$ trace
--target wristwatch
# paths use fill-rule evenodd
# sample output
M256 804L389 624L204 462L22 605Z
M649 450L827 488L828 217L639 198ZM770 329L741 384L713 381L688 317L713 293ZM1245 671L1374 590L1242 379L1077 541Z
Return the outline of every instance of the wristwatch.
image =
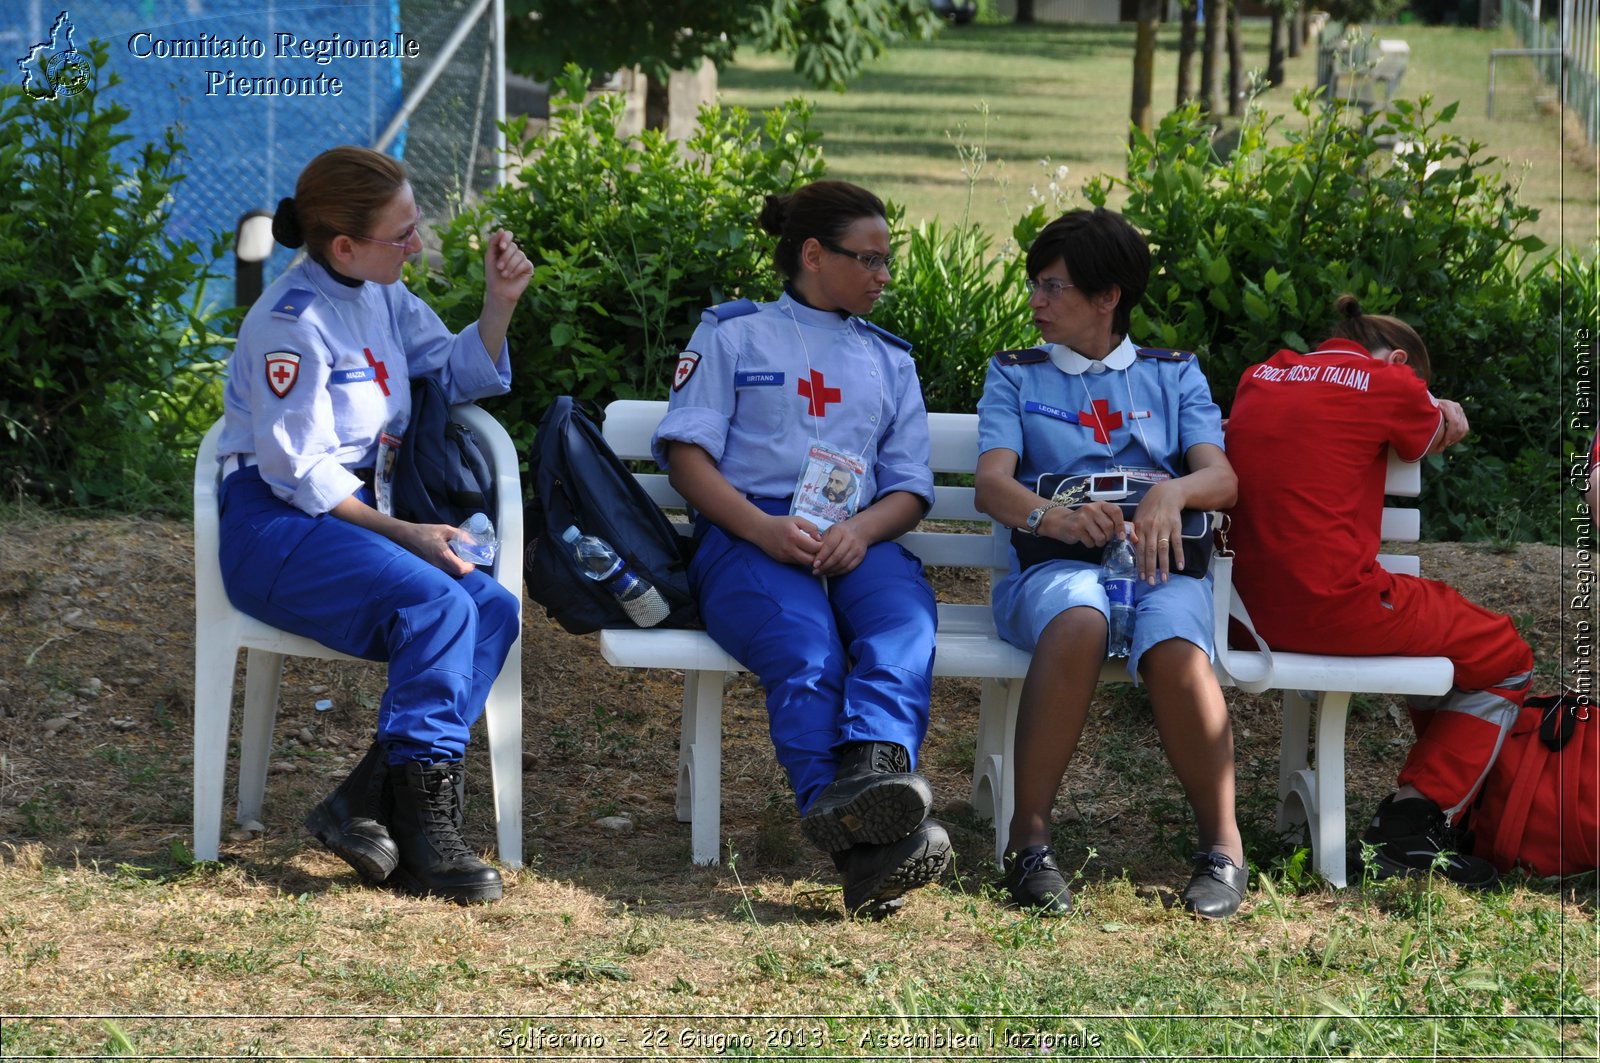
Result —
M1024 525L1019 530L1031 535L1038 536L1038 530L1046 513L1050 510L1058 507L1062 504L1053 500L1031 511Z

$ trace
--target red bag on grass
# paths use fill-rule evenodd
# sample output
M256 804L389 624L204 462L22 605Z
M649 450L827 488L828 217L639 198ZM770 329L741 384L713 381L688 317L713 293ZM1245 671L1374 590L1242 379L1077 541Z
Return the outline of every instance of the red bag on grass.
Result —
M1578 873L1600 869L1600 723L1595 718L1600 708L1581 695L1570 693L1529 698L1462 824L1473 833L1472 852L1504 872L1520 866L1539 877Z

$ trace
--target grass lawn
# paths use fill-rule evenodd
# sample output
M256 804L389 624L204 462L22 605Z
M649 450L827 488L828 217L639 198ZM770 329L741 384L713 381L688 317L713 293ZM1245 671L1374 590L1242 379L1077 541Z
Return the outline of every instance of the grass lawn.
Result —
M1122 172L1129 110L1133 29L1132 25L1038 25L1026 28L1007 24L949 28L934 40L901 46L879 60L843 94L808 90L780 58L746 55L720 75L725 101L761 110L795 95L812 96L831 175L860 182L905 207L908 220L958 220L969 205L968 173L977 170L970 215L1001 238L1038 196L1055 197L1049 184L1057 182L1062 208L1082 203L1076 192L1090 175ZM1453 129L1465 138L1477 139L1509 164L1526 202L1542 211L1532 231L1551 243L1561 240L1587 250L1597 238L1595 151L1543 101L1549 90L1536 85L1527 60L1502 60L1497 75L1496 115L1487 118L1488 50L1518 44L1509 30L1490 32L1438 27L1383 27L1379 35L1403 37L1411 46L1411 61L1399 94L1412 98L1429 91L1438 103L1462 102ZM1288 63L1285 85L1264 95L1261 104L1276 113L1289 113L1292 91L1315 83L1315 45ZM1154 93L1158 111L1174 103L1178 29L1166 25L1161 32ZM1253 20L1244 26L1247 65L1265 68L1267 25ZM957 143L983 149L988 160L979 166L957 154Z

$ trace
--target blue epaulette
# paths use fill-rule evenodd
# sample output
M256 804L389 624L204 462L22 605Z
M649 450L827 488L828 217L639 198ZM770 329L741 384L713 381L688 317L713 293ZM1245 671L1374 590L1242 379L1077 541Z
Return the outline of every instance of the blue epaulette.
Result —
M867 320L857 317L856 322L861 326L885 339L890 343L907 351L911 350L913 345L903 338Z
M758 305L750 299L741 298L708 307L705 312L710 314L719 322L746 315L756 313L759 309Z
M1195 360L1196 356L1193 352L1159 348L1137 348L1137 357L1148 358L1166 361L1174 361L1178 362Z
M1015 349L996 352L993 357L997 365L1008 366L1038 364L1049 360L1049 353L1044 347L1030 347L1032 348Z
M310 305L316 297L315 291L309 289L293 288L285 292L282 297L272 308L271 312L273 316L292 321L297 319Z

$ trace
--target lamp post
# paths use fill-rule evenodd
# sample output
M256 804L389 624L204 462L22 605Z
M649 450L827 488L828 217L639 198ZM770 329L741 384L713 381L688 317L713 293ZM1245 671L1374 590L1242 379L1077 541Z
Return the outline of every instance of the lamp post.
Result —
M261 210L252 210L241 216L237 224L235 250L236 266L235 303L239 306L251 306L262 292L264 263L271 255L274 243L272 232L272 213Z

